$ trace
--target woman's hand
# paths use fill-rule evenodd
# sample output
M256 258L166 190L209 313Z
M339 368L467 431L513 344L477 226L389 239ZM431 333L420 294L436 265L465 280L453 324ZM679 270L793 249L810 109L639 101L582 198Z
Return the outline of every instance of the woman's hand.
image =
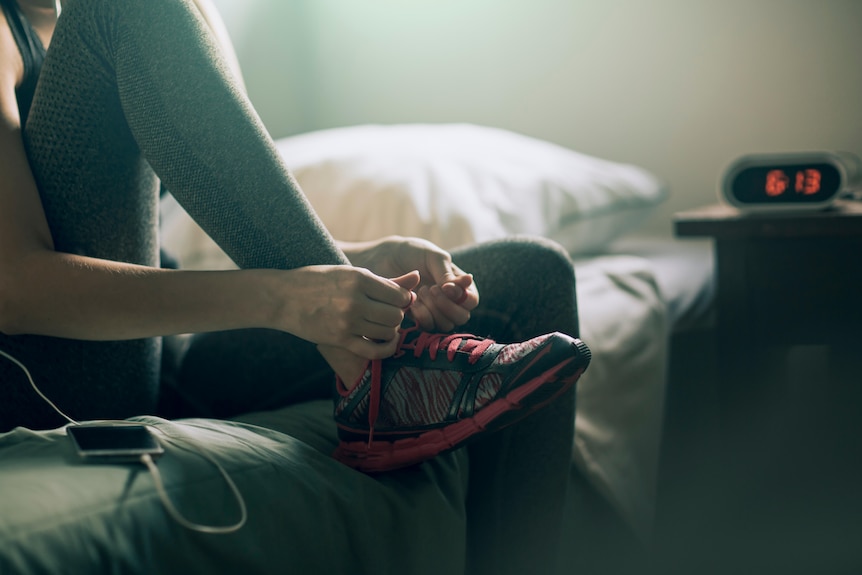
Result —
M411 292L419 283L419 274L415 271L389 279L378 276L366 269L350 266L310 266L279 273L282 280L274 296L279 301L274 326L317 344L345 349L366 359L382 359L395 353L398 341L398 329L414 297Z
M342 243L341 247L354 265L366 268L379 275L386 277L396 277L415 270L419 272L421 280L416 291L417 299L408 312L422 329L429 331L449 331L470 320L470 311L479 304L479 293L471 275L466 273L453 263L450 254L428 240L391 236L374 242L354 243Z

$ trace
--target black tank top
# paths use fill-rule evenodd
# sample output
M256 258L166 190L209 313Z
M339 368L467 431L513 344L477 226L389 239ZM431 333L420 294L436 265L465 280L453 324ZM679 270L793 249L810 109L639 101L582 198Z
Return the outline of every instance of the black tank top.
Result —
M16 93L21 125L25 124L32 103L39 74L45 57L46 51L40 39L28 21L24 16L15 0L0 0L0 4L11 29L13 36L23 60L24 70L23 80L16 89Z

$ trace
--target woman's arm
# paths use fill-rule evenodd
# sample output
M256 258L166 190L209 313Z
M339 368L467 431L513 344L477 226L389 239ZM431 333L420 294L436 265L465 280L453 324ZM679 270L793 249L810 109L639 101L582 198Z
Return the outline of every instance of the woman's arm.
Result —
M21 72L20 59L5 20L0 20L0 331L9 334L24 333L93 340L141 338L156 335L250 327L268 327L286 331L313 342L347 349L363 357L376 358L392 354L404 308L411 301L410 291L365 270L344 266L319 266L288 271L252 270L221 272L191 272L163 270L55 252L50 231L23 145L14 89Z
M179 333L262 327L286 331L313 342L347 349L363 357L374 358L391 354L390 346L372 344L367 338L387 342L396 338L396 329L403 317L402 307L410 303L409 291L364 270L347 266L314 266L291 270L176 271L139 266L38 249L18 258L6 258L11 250L3 249L0 261L0 330L8 334L27 333L79 339L102 340L130 339Z

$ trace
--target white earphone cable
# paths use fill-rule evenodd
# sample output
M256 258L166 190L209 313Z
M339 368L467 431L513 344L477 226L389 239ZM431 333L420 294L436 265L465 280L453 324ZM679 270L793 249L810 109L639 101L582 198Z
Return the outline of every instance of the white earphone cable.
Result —
M17 359L4 351L0 349L0 354L19 367L23 371L32 387L39 396L46 402L60 415L70 423L76 425L79 423L67 415L61 410L47 397L39 389L35 383L31 374L27 367Z
M181 525L191 530L211 534L226 534L236 532L246 523L248 515L246 505L241 493L227 472L218 461L208 454L202 451L194 451L215 466L219 471L232 492L238 504L240 511L240 518L235 524L224 526L213 526L194 523L183 517L170 500L160 472L157 466L149 454L142 455L140 460L152 474L155 486L163 505L170 516ZM4 357L20 368L24 373L35 392L59 414L71 424L77 426L82 424L68 416L61 410L39 389L27 367L16 358L0 349L0 356ZM141 425L138 423L119 420L102 420L106 423L125 425ZM158 431L168 443L173 443L164 432L153 426L148 426ZM174 447L182 447L174 443Z

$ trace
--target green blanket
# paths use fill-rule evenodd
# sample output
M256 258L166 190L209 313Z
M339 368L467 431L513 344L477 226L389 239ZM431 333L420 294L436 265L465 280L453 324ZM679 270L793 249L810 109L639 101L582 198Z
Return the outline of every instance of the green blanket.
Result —
M240 531L227 535L200 534L180 526L165 511L148 470L141 464L86 464L79 461L63 429L36 432L20 428L0 436L0 574L119 573L171 574L263 573L462 573L465 559L467 460L464 450L441 456L420 466L380 476L367 476L345 467L329 457L336 444L330 401L322 401L241 417L241 421L189 420L170 422L152 417L135 418L156 427L167 452L157 463L176 508L192 522L227 525L239 519L239 508L219 471L199 453L206 452L224 466L237 485L248 506L248 522Z

